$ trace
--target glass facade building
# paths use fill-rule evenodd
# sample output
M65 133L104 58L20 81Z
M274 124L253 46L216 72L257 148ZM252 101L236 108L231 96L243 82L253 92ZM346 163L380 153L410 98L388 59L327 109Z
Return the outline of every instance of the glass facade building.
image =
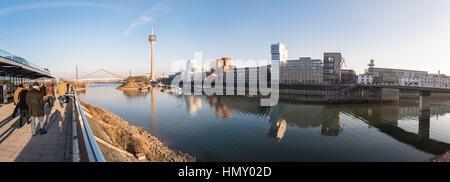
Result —
M325 84L336 84L340 82L341 80L341 76L342 58L342 54L340 53L324 53L323 68L323 79Z
M286 64L280 67L280 83L283 84L323 84L323 67L321 59L301 58L297 60L288 60Z

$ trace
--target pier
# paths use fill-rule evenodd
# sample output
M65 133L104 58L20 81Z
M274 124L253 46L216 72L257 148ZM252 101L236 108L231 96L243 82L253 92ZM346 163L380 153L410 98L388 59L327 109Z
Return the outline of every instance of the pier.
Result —
M60 108L59 101L55 101L55 104L51 110L47 105L45 108L45 115L44 119L45 123L44 127L48 132L44 135L32 136L31 129L31 124L27 124L26 121L22 121L23 126L19 128L19 117L12 118L11 115L14 109L15 105L11 103L0 106L0 162L68 162L72 161L72 142L71 138L72 134L72 113L71 115L72 107L69 103L65 108Z
M105 161L87 121L75 90L73 86L69 88L68 92L64 97L69 98L62 108L58 100L54 101L53 108L46 104L44 108L44 127L48 133L42 135L32 136L31 130L31 126L26 120L22 121L23 127L19 126L19 116L15 117L11 116L14 110L15 106L13 102L13 93L19 84L29 84L36 81L45 82L45 80L36 80L39 79L54 79L54 76L46 69L36 65L23 58L4 51L0 51L0 76L9 78L0 83L0 162L103 162Z

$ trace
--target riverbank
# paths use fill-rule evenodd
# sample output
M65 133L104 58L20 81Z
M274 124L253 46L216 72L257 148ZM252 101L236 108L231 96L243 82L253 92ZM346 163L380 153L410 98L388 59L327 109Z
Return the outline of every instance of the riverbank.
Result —
M84 91L88 89L88 88L92 88L89 86L86 86L84 87L79 88L77 86L75 89L77 92L82 91Z
M188 154L178 151L170 149L156 137L151 135L149 132L142 128L134 126L116 115L104 109L82 102L84 109L89 121L91 128L104 155L106 161L117 162L151 161L152 162L195 162L196 158Z
M139 82L129 81L118 87L117 88L117 89L122 90L139 90L141 88L146 87L146 84L142 82Z
M437 156L434 158L428 161L429 162L450 162L450 151L448 152L447 152L441 155Z

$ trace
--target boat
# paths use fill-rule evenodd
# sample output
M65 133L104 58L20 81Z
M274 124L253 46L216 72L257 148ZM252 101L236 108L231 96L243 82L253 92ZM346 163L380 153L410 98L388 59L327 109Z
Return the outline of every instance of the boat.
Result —
M148 91L149 89L149 87L140 87L139 90L142 91Z

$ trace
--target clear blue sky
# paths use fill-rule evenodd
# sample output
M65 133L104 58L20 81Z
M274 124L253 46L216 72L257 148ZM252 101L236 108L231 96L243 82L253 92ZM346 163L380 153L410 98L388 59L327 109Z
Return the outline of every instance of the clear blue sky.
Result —
M132 68L137 75L150 72L150 45L147 38L151 31L151 25L154 24L157 37L156 48L156 64L157 76L162 72L169 72L172 63L177 60L192 58L195 51L202 51L205 59L214 59L227 56L236 59L270 60L270 43L284 42L289 50L289 59L305 56L322 59L324 51L341 51L346 59L347 68L352 68L362 73L370 59L374 57L377 67L386 67L424 70L435 73L439 70L450 75L450 0L374 0L370 1L352 0L194 0L131 0L115 1L111 0L79 1L1 0L0 5L0 49L12 52L44 67L48 67L55 76L74 79L75 65L79 65L81 76L101 68L126 76Z

